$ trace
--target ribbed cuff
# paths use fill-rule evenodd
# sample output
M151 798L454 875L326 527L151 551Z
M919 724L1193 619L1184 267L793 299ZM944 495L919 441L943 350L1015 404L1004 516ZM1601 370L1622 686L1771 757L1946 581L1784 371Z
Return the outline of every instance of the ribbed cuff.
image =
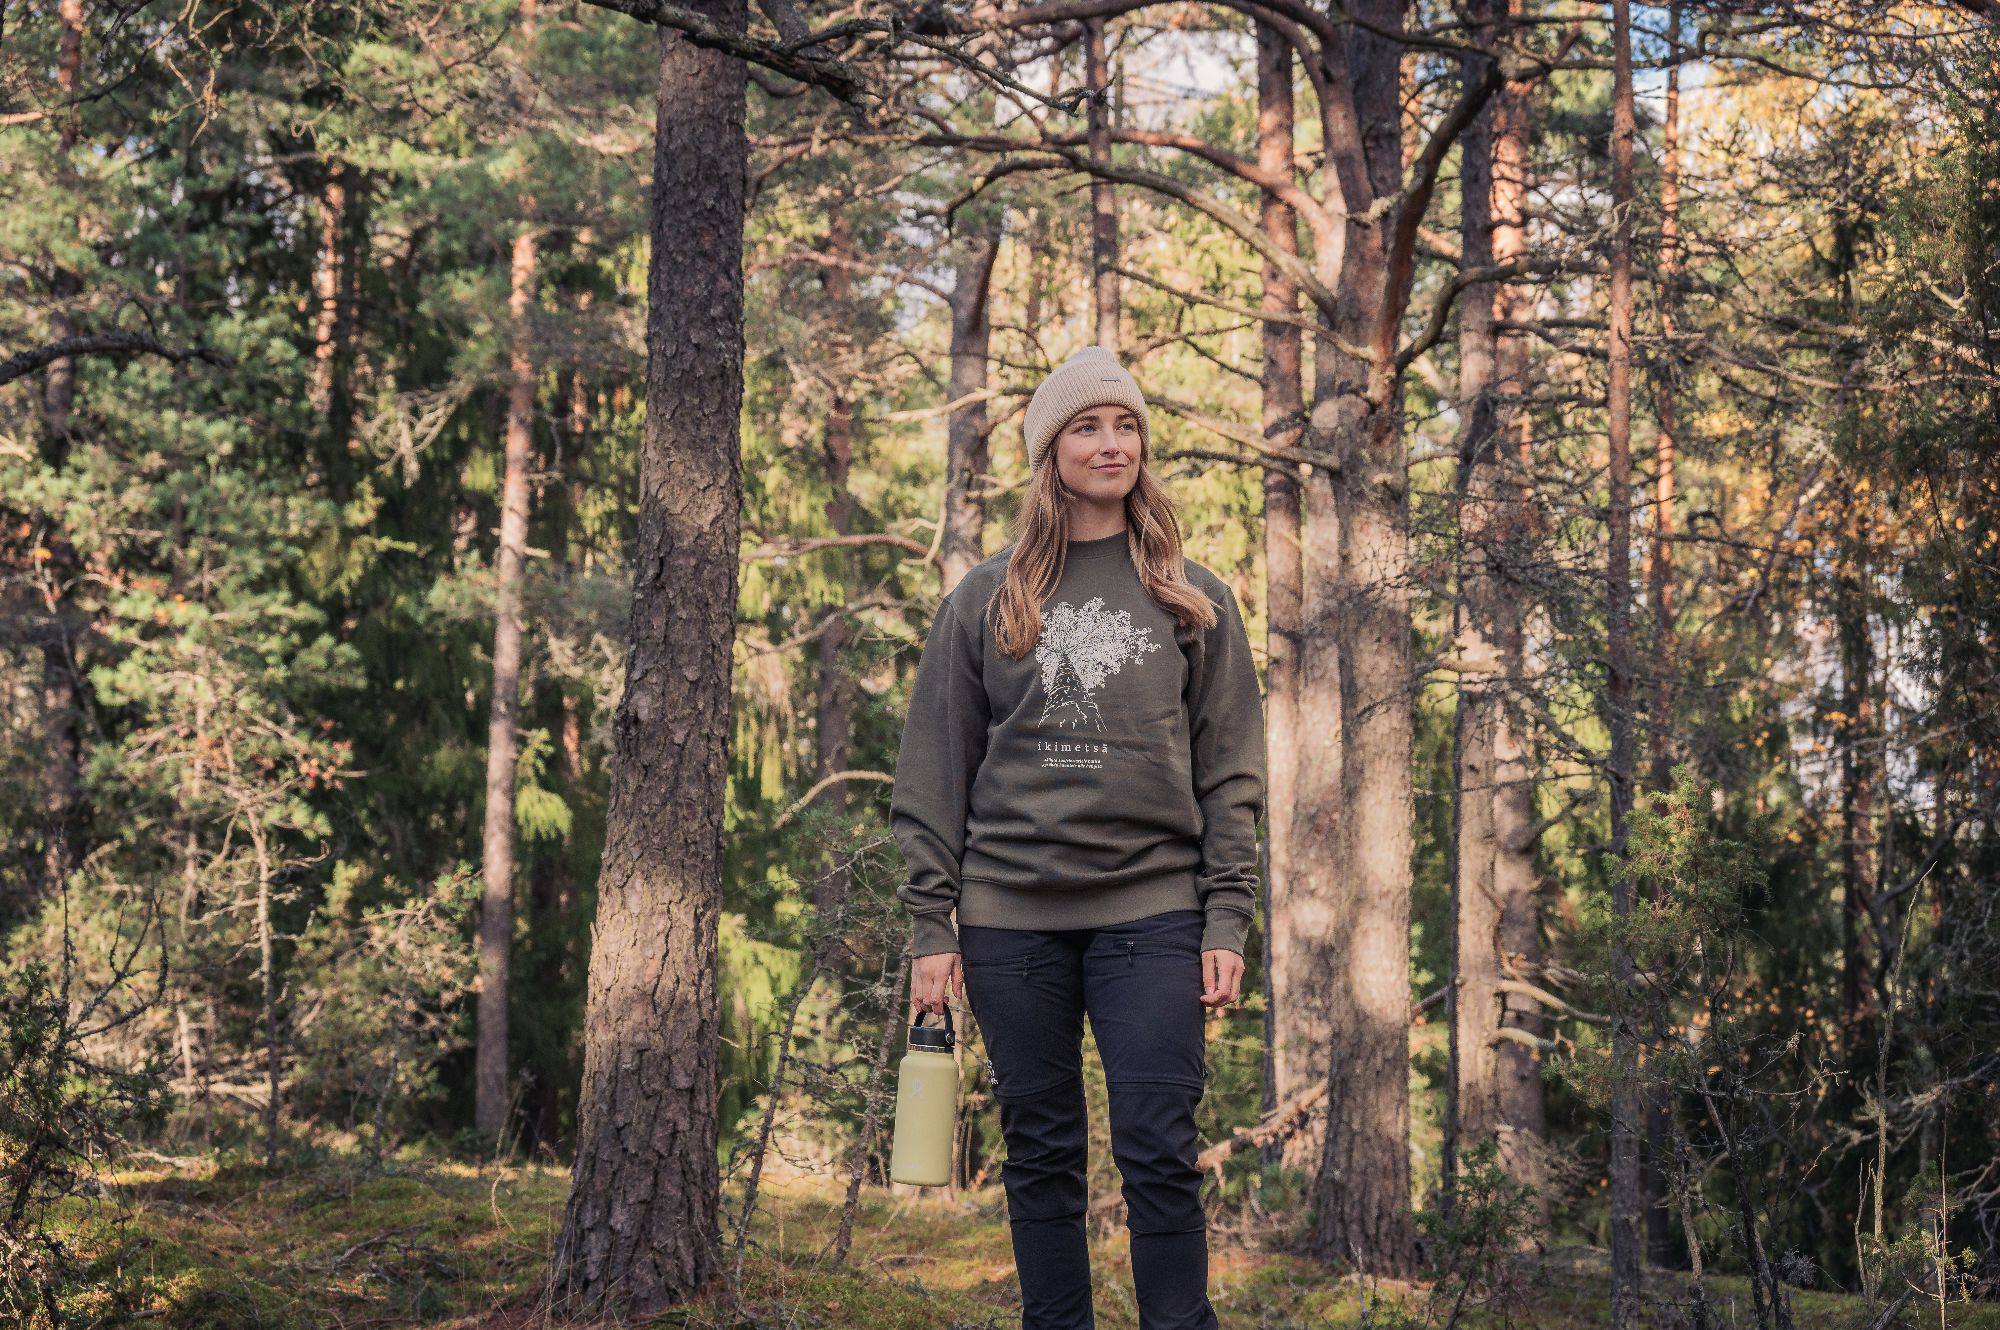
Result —
M956 933L951 920L951 911L929 911L913 914L913 956L918 957L942 953L957 953L960 949Z
M1251 920L1249 915L1233 909L1211 909L1206 912L1201 950L1227 950L1242 956Z

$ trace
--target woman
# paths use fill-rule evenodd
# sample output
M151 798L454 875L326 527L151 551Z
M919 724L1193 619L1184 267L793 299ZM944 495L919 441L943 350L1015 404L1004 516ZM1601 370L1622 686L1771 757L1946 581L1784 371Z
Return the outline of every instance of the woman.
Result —
M1206 1330L1218 1324L1206 1293L1207 1250L1193 1116L1204 1087L1203 1011L1236 1001L1257 891L1255 822L1264 801L1264 731L1258 682L1238 604L1226 583L1182 554L1179 524L1167 493L1147 468L1148 412L1138 384L1105 349L1089 346L1049 374L1028 405L1024 431L1032 478L1012 544L970 571L944 600L925 642L901 742L890 819L910 872L898 894L913 914L915 1008L941 1013L949 998L966 996L987 1042L1007 1157L1002 1173L1023 1300L1022 1330L1076 1330L1093 1326L1086 1231L1086 1124L1080 1038L1088 1014L1106 1075L1113 1154L1122 1177L1141 1330Z

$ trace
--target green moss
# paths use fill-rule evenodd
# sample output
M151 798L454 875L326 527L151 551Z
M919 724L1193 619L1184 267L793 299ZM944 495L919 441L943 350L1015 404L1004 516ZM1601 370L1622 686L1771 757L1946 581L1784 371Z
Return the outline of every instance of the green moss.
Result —
M382 1173L336 1159L273 1178L254 1166L209 1164L114 1174L104 1200L65 1211L66 1235L94 1261L95 1288L69 1303L80 1325L116 1326L141 1322L167 1330L309 1330L346 1325L494 1330L517 1325L532 1307L561 1218L568 1172L543 1168L483 1169L406 1159ZM1018 1296L1003 1205L994 1187L961 1199L867 1193L858 1208L847 1261L836 1269L826 1257L839 1227L842 1195L834 1188L784 1180L767 1185L743 1265L743 1303L757 1323L837 1330L1004 1330L1018 1323ZM1340 1279L1305 1257L1218 1246L1211 1263L1214 1298L1224 1325L1337 1330L1365 1325L1364 1299L1420 1318L1423 1290ZM1518 1303L1503 1314L1472 1313L1467 1328L1532 1325L1539 1330L1579 1330L1603 1325L1607 1311L1601 1253L1570 1248L1521 1271ZM1136 1330L1125 1241L1116 1233L1093 1242L1099 1324L1105 1330ZM1859 1298L1797 1291L1794 1318L1819 1330L1858 1330L1870 1320ZM737 1330L746 1323L722 1290L659 1323L689 1330ZM1745 1281L1723 1276L1708 1286L1722 1324L1751 1322ZM2000 1306L1951 1309L1952 1330L2000 1330ZM1672 1300L1683 1294L1682 1276L1651 1272L1647 1295Z

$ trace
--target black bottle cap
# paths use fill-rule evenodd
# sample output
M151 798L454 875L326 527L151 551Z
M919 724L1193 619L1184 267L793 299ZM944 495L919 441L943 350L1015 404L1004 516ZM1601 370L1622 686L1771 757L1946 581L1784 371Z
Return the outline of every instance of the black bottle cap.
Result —
M908 1042L910 1047L944 1051L951 1051L956 1043L951 1014L948 1007L943 1013L943 1026L927 1026L922 1023L925 1013L919 1013L916 1023L910 1027Z

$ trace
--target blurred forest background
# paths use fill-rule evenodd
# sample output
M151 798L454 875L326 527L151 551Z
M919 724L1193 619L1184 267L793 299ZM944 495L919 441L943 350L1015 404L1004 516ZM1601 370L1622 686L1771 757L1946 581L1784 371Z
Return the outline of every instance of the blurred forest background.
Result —
M1203 1156L1225 1245L1287 1261L1286 1295L1361 1275L1361 1311L1228 1295L1224 1324L1572 1323L1532 1304L1521 1261L1572 1253L1594 1298L1574 1323L1786 1326L1819 1314L1875 1327L1976 1315L2000 1280L2000 9L1848 0L1066 0L895 5L401 0L5 0L0 20L0 1321L290 1325L251 1285L324 1295L298 1324L419 1323L492 1305L645 1312L730 1290L717 1324L897 1324L893 1280L824 1297L807 1275L980 1229L992 1272L950 1314L1008 1321L997 1124L971 1039L955 1183L943 1201L897 1194L883 1176L908 964L886 808L908 685L939 595L1001 545L1026 476L1019 413L1044 372L1082 344L1113 345L1153 402L1153 465L1180 501L1189 553L1233 583L1265 668L1271 768L1267 898L1241 1006L1212 1017ZM189 1220L207 1202L280 1225L332 1193L381 1202L258 1273ZM485 1273L395 1181L472 1168L458 1212L521 1196L520 1254ZM1092 1214L1115 1232L1119 1197L1098 1114ZM1392 1314L1367 1302L1374 1279L1430 1291Z

